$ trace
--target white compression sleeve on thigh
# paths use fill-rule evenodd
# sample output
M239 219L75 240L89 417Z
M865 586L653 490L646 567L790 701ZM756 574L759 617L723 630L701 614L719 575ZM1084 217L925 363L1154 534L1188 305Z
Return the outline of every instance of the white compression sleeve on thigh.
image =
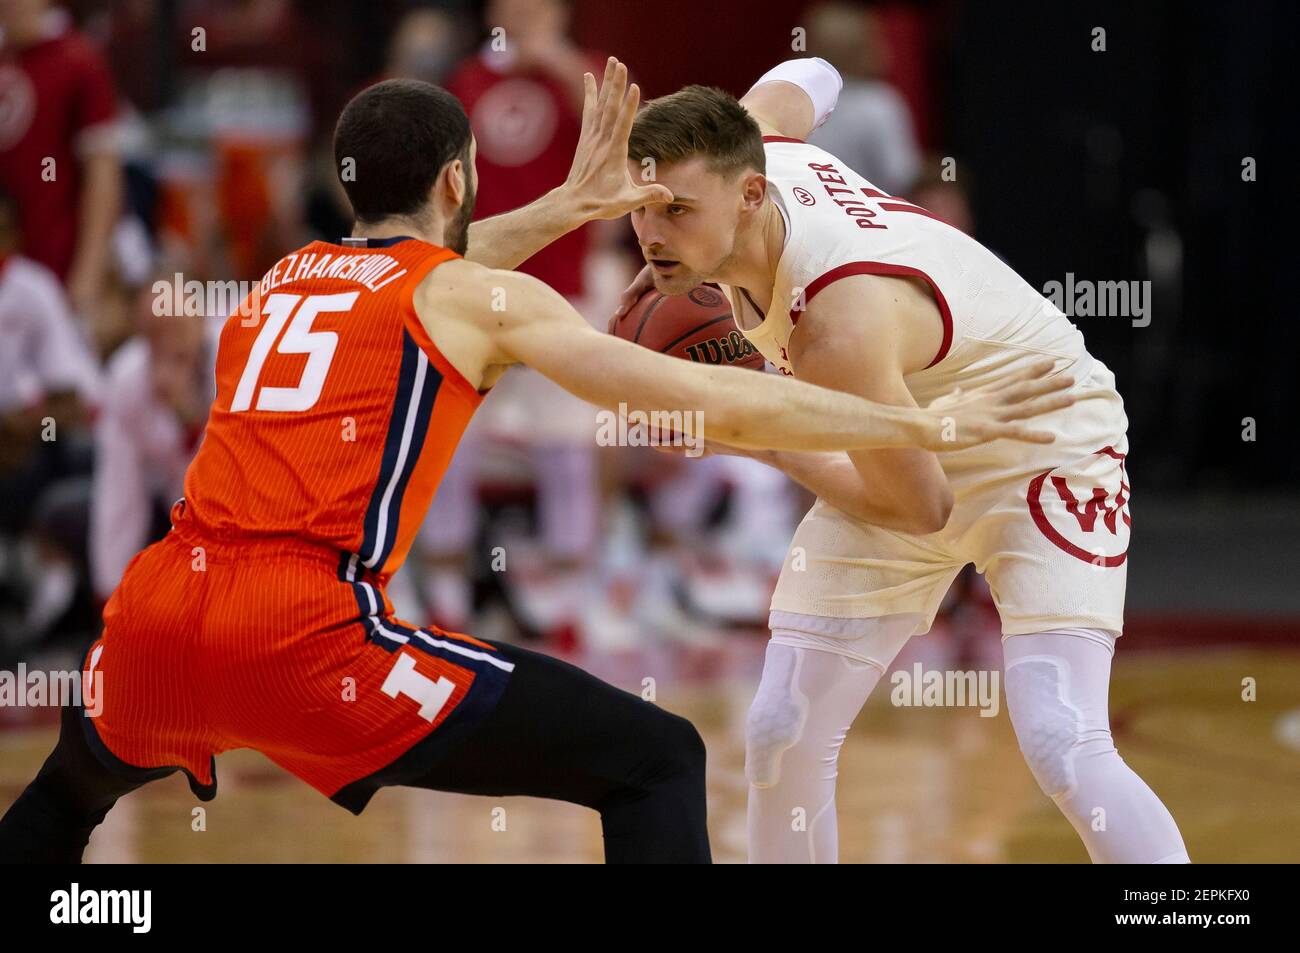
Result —
M800 632L776 629L767 648L763 674L746 724L746 774L750 783L748 812L749 858L751 863L835 863L838 859L838 837L835 801L838 753L851 724L898 651L918 625L916 616L896 616L872 621L873 633L858 640L838 640L856 648L853 656L811 644L838 641L813 637Z
M842 77L832 64L820 57L810 57L784 61L768 71L753 84L752 89L766 82L783 81L801 87L811 100L814 108L813 130L821 126L833 111L843 85Z
M1008 709L1021 749L1036 780L1078 832L1092 860L1098 863L1188 863L1185 846L1174 820L1159 798L1119 756L1109 730L1108 691L1114 636L1089 629L1086 639L1081 633L1052 632L1009 636L1004 639L1005 687Z

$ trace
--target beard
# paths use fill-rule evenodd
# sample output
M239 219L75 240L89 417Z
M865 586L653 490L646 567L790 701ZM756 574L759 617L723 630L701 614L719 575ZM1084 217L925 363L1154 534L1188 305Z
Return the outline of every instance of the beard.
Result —
M468 249L469 229L470 223L473 216L476 199L476 184L470 188L455 218L447 224L444 246L463 257Z

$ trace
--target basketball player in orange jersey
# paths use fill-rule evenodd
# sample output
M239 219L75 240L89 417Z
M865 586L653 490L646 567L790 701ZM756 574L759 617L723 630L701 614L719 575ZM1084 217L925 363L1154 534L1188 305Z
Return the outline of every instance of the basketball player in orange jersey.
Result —
M833 66L816 57L786 61L766 73L740 101L721 90L692 86L647 104L629 136L630 172L640 175L654 162L657 182L673 190L673 201L648 203L630 216L649 266L627 295L632 301L650 279L662 294L684 293L711 278L728 294L739 329L781 374L878 401L915 408L956 387L985 387L1047 360L1053 374L1071 374L1076 402L1041 418L1058 437L1050 446L1000 441L964 449L893 448L827 453L740 450L785 472L819 497L798 528L772 598L765 668L745 726L751 861L834 862L838 855L835 795L837 753L854 719L907 640L928 630L951 582L968 562L985 575L1002 620L1007 709L1031 774L1077 832L1094 862L1177 863L1189 860L1179 830L1164 804L1117 753L1108 724L1107 698L1111 659L1122 630L1129 534L1126 417L1113 374L1086 350L1082 335L1058 308L975 240L913 203L884 193L837 158L804 140L833 110L841 82Z
M568 185L525 209L469 227L475 191L474 144L465 111L444 89L415 81L388 81L364 90L343 110L335 134L336 157L357 219L352 238L314 243L287 255L264 277L251 316L232 314L219 339L216 400L167 537L135 557L104 611L105 631L85 656L83 705L66 708L57 749L0 823L0 859L74 861L117 798L153 779L181 770L201 801L216 795L215 754L252 747L356 814L383 785L403 785L474 794L540 796L577 802L600 811L609 861L708 861L703 746L692 724L550 657L396 619L384 588L403 560L465 424L507 367L526 362L585 400L608 407L702 410L707 434L740 446L819 450L912 445L967 445L998 437L1050 440L1017 420L1068 403L1055 386L1024 379L1000 389L946 399L939 410L892 409L795 381L772 382L750 371L693 365L596 332L556 292L531 277L508 271L557 235L591 217L616 217L668 192L635 184L626 169L626 142L639 96L622 65L610 60L601 88L587 75L583 132Z

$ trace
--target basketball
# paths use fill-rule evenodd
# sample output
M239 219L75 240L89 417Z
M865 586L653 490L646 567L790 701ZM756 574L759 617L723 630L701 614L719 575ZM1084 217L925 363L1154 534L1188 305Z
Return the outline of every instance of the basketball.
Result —
M737 327L725 294L710 285L700 285L684 295L667 296L653 289L646 292L629 311L613 323L610 332L619 337L666 354L704 364L729 365L761 370L765 362L762 355Z

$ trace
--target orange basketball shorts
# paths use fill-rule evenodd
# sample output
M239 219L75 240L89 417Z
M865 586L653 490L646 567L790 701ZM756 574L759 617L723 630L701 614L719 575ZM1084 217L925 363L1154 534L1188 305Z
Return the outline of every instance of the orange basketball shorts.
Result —
M215 755L236 748L253 748L351 811L359 814L379 787L417 778L463 741L496 703L514 666L490 645L463 634L413 626L394 617L381 582L358 565L357 556L301 540L211 539L196 531L181 502L173 511L174 530L135 557L104 611L105 629L83 660L83 685L102 687L82 700L88 744L111 771L143 781L183 770L197 798L209 801L216 793Z

